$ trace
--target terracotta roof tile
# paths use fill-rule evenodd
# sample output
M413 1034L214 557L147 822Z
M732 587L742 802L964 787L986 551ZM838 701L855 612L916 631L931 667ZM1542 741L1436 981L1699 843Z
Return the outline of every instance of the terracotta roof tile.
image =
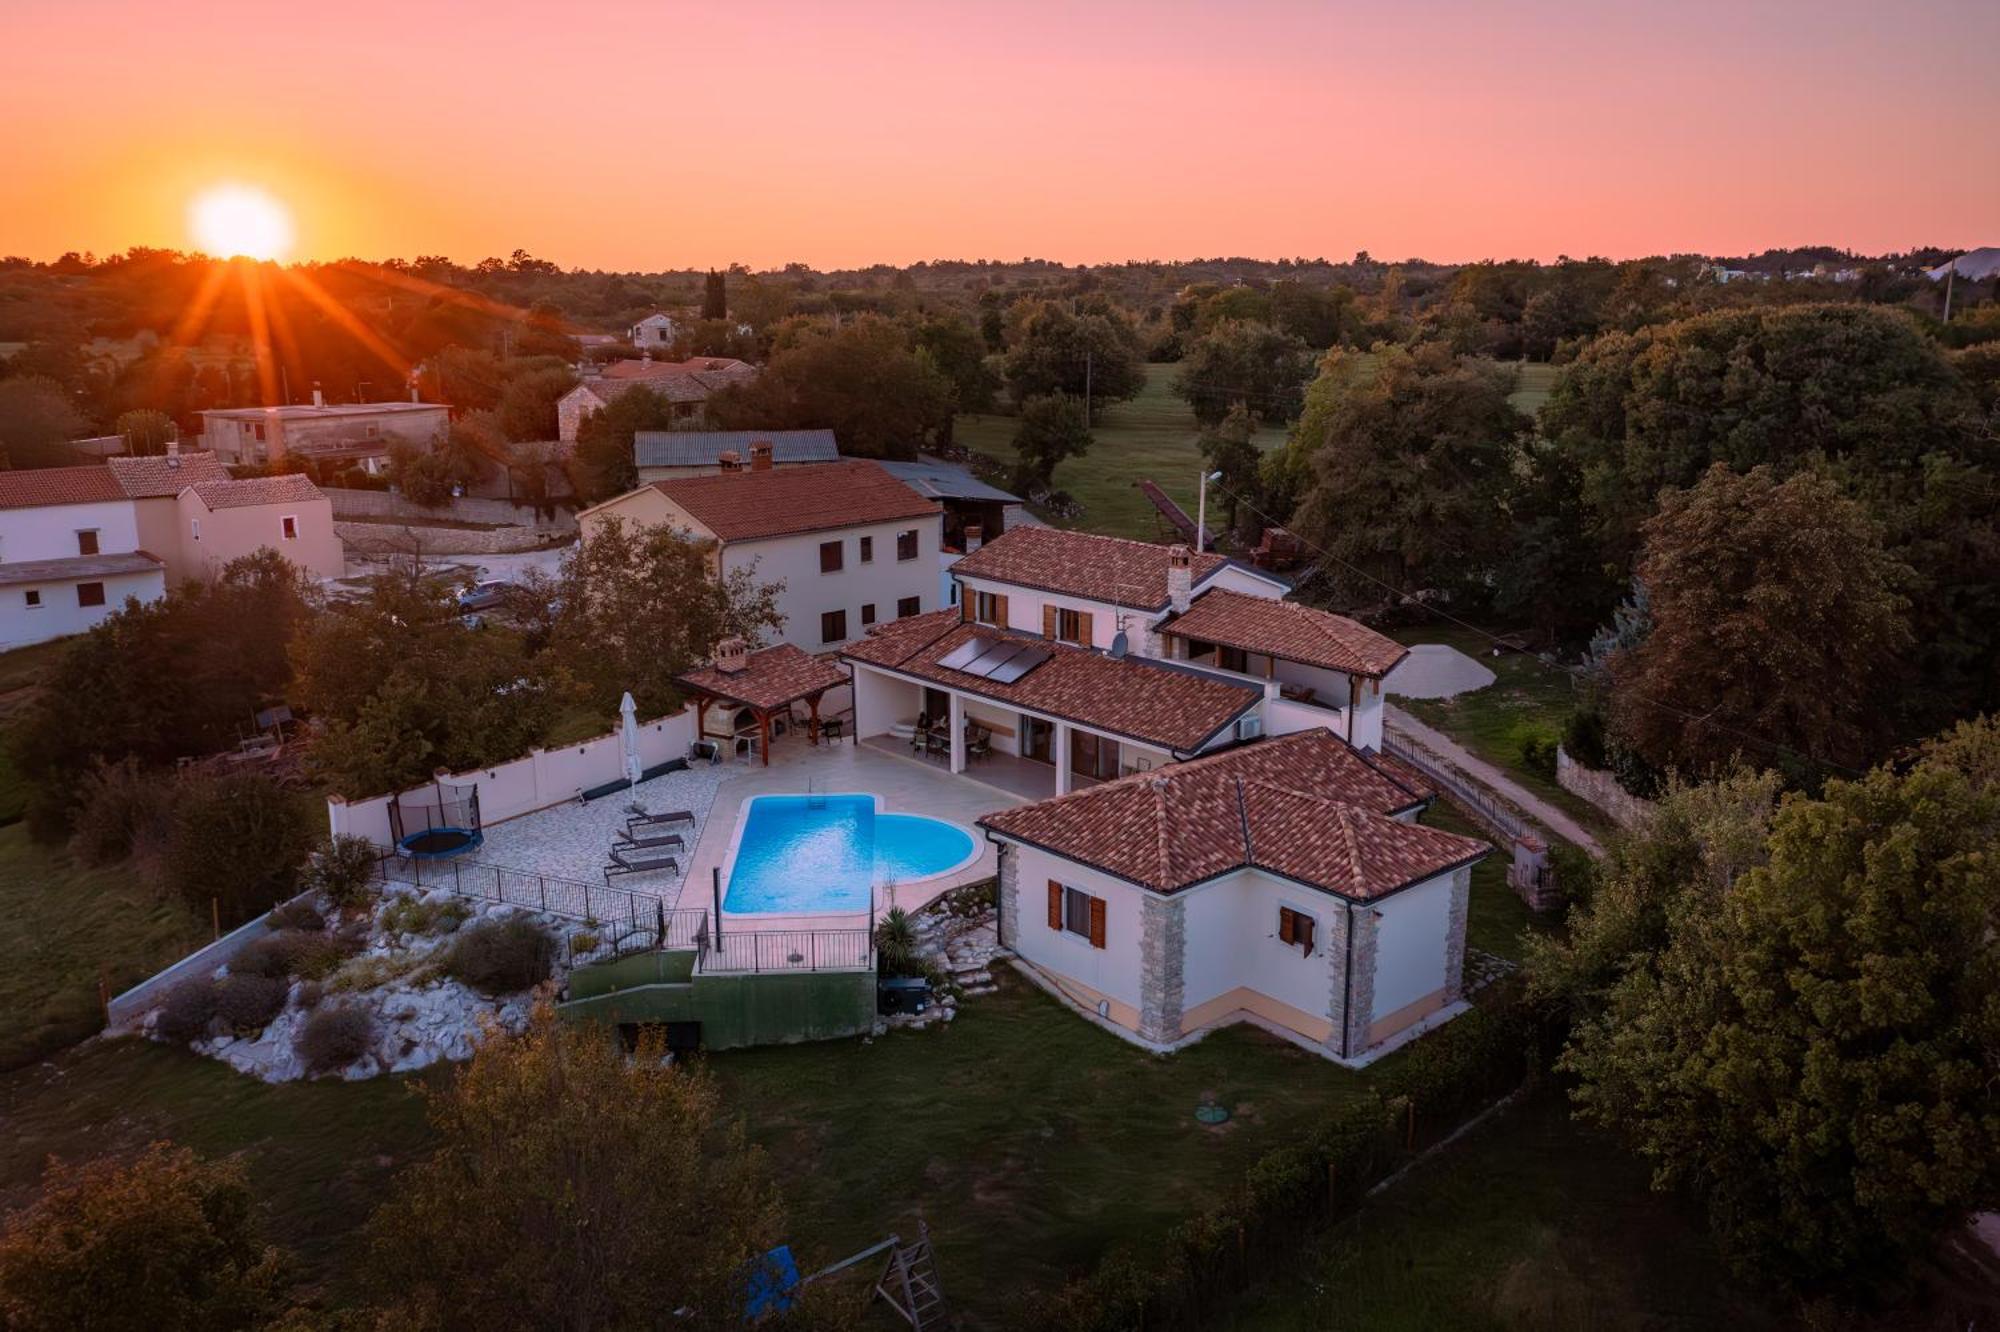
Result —
M724 541L750 540L905 519L936 517L940 507L867 460L856 460L656 481L651 485Z
M776 709L811 694L848 682L848 673L830 660L812 655L793 644L782 644L749 653L743 671L725 672L712 665L680 675L677 680L691 689L764 710Z
M205 482L229 479L227 471L212 451L183 452L173 459L163 455L106 458L106 465L127 496L135 499L174 496L187 487Z
M323 499L322 493L309 478L301 474L282 474L237 480L225 479L204 482L191 487L210 511L256 505L309 503Z
M1211 642L1373 679L1383 676L1408 654L1407 648L1353 620L1298 604L1216 588L1203 593L1186 612L1161 626L1162 634Z
M1018 708L1022 708L1175 751L1188 752L1199 747L1262 699L1261 689L1138 657L1119 658L1018 633L1005 636L1034 641L1050 649L1050 658L1013 683L1005 684L938 665L940 660L973 635L1002 636L999 630L960 622L957 610L944 610L891 622L845 648L843 656Z
M997 812L979 820L988 829L1109 872L1153 891L1172 893L1237 869L1258 868L1359 901L1380 897L1486 855L1487 843L1389 817L1418 803L1357 752L1326 730L1314 730L1262 741L1222 754L1129 777L1043 802Z
M0 470L0 509L23 508L119 501L128 498L109 468L98 463L78 466L16 470Z
M1021 526L1008 531L956 562L951 572L956 576L989 579L1044 591L1152 610L1164 609L1169 603L1167 580L1170 546L1039 526ZM1211 553L1194 554L1192 583L1197 586L1229 563L1224 557Z

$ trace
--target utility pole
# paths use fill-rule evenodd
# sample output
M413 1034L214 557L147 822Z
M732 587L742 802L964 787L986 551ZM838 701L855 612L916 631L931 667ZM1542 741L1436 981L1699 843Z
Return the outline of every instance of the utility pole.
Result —
M1205 519L1207 486L1210 481L1220 479L1222 474L1220 470L1205 472L1201 476L1199 487L1196 554L1206 551L1206 530Z
M1950 262L1947 273L1947 285L1942 322L1948 323L1951 317L1951 311L1953 295L1953 287L1958 259L1954 257Z
M1092 392L1093 352L1086 350L1086 391L1085 395L1086 415L1086 429L1092 425ZM1947 306L1947 320L1949 315Z

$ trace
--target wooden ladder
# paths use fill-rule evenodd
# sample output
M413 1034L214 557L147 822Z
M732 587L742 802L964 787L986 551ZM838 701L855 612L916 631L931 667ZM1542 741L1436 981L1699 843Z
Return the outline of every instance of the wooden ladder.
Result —
M918 1332L945 1325L946 1306L926 1225L920 1221L918 1239L910 1245L894 1244L875 1292Z

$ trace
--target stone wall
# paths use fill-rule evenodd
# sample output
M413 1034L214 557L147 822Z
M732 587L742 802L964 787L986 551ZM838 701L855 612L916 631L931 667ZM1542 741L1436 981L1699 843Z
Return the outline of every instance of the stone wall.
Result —
M567 534L577 530L574 513L558 508L552 515L529 506L515 504L505 500L458 497L443 506L428 508L417 504L403 496L384 491L322 487L336 517L408 518L421 527L440 520L533 528Z
M998 934L1000 945L1009 948L1017 948L1020 937L1020 919L1018 883L1019 872L1017 848L1003 843L997 846L998 872Z
M1648 821L1655 807L1654 803L1632 795L1624 790L1611 772L1585 767L1559 747L1557 754L1557 779L1560 786L1601 810L1623 829L1639 828Z
M1141 926L1141 993L1140 1034L1148 1040L1166 1044L1180 1038L1184 1003L1185 937L1185 905L1182 900L1146 893L1144 899Z
M376 522L336 521L333 528L352 556L391 555L418 550L427 555L469 555L515 553L544 548L559 539L551 530L517 526L476 529Z
M1463 995L1464 969L1471 875L1471 866L1463 866L1453 872L1446 946L1446 1005L1458 1001Z

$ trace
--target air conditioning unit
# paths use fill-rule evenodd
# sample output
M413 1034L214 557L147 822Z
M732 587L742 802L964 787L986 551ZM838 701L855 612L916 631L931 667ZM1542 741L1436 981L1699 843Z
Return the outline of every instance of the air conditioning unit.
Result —
M1236 740L1245 741L1260 737L1263 733L1263 722L1261 716L1252 714L1239 719L1236 725Z

